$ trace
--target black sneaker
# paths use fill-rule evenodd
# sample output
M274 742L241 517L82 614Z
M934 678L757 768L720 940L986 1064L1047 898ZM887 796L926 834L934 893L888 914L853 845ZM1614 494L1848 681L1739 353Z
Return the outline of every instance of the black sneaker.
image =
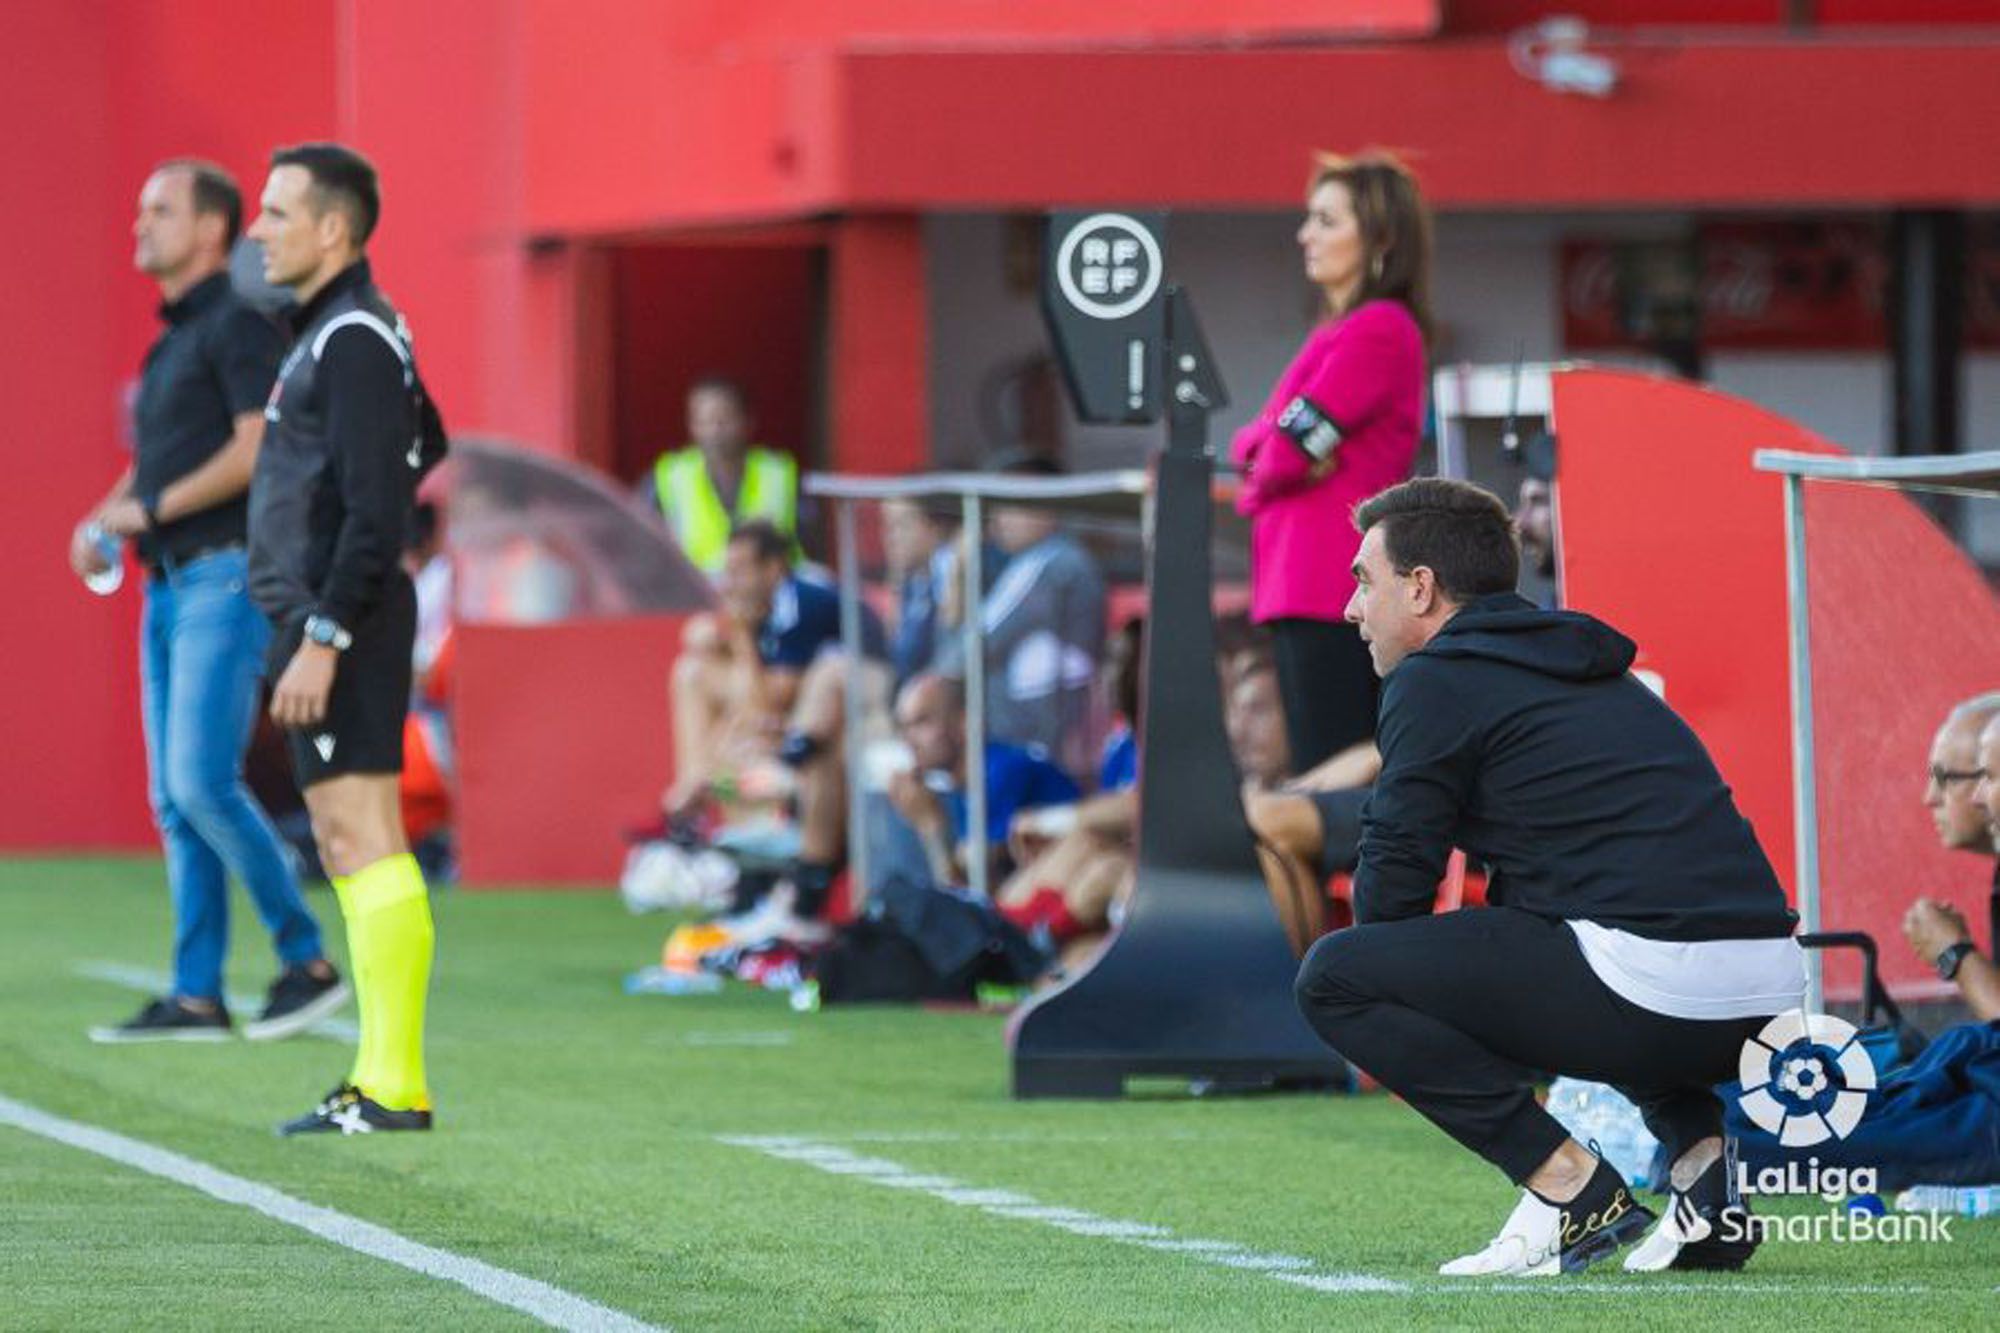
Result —
M1441 1266L1443 1276L1494 1277L1524 1277L1579 1273L1616 1252L1619 1247L1641 1237L1655 1216L1638 1202L1618 1172L1600 1159L1591 1179L1574 1199L1558 1203L1527 1190L1500 1231L1483 1249Z
M1624 1261L1626 1271L1652 1272L1666 1269L1704 1271L1737 1271L1743 1268L1759 1244L1748 1207L1736 1185L1737 1144L1728 1138L1722 1154L1685 1191L1669 1190L1669 1209L1656 1228Z
M304 964L286 967L270 986L266 1005L258 1019L245 1025L244 1036L251 1040L274 1040L293 1036L343 1007L352 996L351 987L335 972L324 978L314 976Z
M121 1025L93 1027L88 1033L92 1041L107 1044L172 1041L185 1042L219 1042L229 1040L233 1031L227 1008L218 1002L212 1010L195 1011L171 996L153 999L134 1017Z
M277 1132L284 1137L315 1133L338 1133L345 1135L395 1131L429 1131L432 1127L433 1116L430 1110L396 1111L383 1107L351 1084L341 1084L306 1115L280 1125Z

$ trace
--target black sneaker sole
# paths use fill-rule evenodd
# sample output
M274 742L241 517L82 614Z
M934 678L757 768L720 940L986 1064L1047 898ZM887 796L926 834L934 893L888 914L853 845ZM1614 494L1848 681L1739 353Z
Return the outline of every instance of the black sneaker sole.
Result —
M300 1033L344 1007L353 996L351 985L345 979L297 1009L278 1017L253 1021L243 1025L243 1035L247 1040L258 1041L280 1040Z
M1759 1243L1752 1232L1748 1233L1752 1238L1737 1240L1726 1240L1721 1237L1718 1230L1700 1241L1684 1244L1668 1268L1675 1271L1740 1271L1756 1251ZM1744 1224L1748 1225L1747 1211Z
M430 1132L434 1126L429 1118L417 1123L373 1123L365 1130L348 1132L336 1121L329 1117L309 1116L279 1125L275 1132L280 1138L320 1134L328 1134L338 1137L364 1137L385 1133Z
M1656 1221L1656 1214L1636 1202L1631 1210L1609 1226L1593 1234L1573 1248L1563 1252L1560 1257L1560 1271L1564 1274L1577 1274L1610 1257L1623 1247L1640 1239Z

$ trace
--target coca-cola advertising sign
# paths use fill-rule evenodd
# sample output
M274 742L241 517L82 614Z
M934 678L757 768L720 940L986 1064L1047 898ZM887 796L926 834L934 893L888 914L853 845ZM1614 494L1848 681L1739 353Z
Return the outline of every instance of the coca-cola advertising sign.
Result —
M1565 345L1570 351L1645 350L1674 339L1696 340L1703 350L1871 351L1887 348L1889 257L1886 226L1864 221L1703 223L1689 242L1570 239L1562 243L1561 290ZM1970 347L2000 347L2000 229L1987 222L1968 232L1965 340Z

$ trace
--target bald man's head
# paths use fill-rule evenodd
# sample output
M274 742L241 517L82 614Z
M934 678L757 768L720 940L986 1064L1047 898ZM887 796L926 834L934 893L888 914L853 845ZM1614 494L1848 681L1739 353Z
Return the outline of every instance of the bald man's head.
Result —
M920 770L959 773L966 745L963 684L953 678L926 672L910 679L900 692L895 707L896 726Z
M1941 841L1946 848L1989 854L1996 850L1991 815L1979 786L1983 767L1980 756L1981 736L2000 715L2000 694L1988 694L1968 700L1955 707L1936 733L1930 750L1924 804L1931 812Z

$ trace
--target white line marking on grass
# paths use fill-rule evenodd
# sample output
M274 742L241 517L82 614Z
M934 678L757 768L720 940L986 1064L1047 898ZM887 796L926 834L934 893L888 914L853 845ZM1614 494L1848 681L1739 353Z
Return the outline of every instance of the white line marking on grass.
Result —
M349 1249L460 1286L482 1298L519 1311L556 1329L611 1333L652 1333L659 1328L536 1280L464 1256L416 1242L373 1223L297 1199L278 1190L156 1146L83 1123L61 1118L0 1094L0 1122L200 1191L225 1203L236 1204Z
M894 1188L911 1189L949 1203L1008 1219L1030 1222L1067 1232L1186 1256L1197 1261L1255 1273L1321 1291L1409 1293L1410 1284L1363 1274L1312 1272L1314 1261L1296 1256L1262 1253L1232 1242L1176 1237L1169 1228L1140 1222L1101 1217L1078 1209L1047 1205L1012 1191L971 1186L947 1177L923 1176L893 1162L858 1156L819 1140L789 1136L718 1136L721 1143L754 1150L777 1159L801 1163L832 1174Z
M174 982L168 973L114 962L92 961L78 964L74 970L77 975L106 982L144 993L157 995L170 991ZM310 1025L307 1032L354 1045L358 1043L358 1027L350 1021L329 1017ZM253 1013L261 1010L262 1001L256 997L241 993L231 993L224 997L226 1005L234 1012Z
M1725 1280L1712 1284L1638 1279L1630 1282L1607 1282L1573 1278L1548 1280L1480 1285L1436 1284L1435 1290L1475 1291L1484 1294L1587 1295L1618 1296L1669 1294L1732 1295L1878 1295L1901 1296L1925 1294L1932 1290L1925 1284L1869 1284L1829 1285L1816 1281L1803 1281L1796 1285Z
M1611 1281L1574 1278L1517 1281L1399 1280L1364 1273L1316 1271L1315 1261L1302 1256L1261 1252L1237 1242L1178 1236L1164 1226L1104 1217L1078 1209L1042 1203L1014 1191L974 1186L954 1177L921 1173L889 1160L862 1156L835 1146L827 1139L792 1136L718 1136L718 1141L857 1181L915 1192L1001 1218L1035 1223L1068 1233L1106 1239L1261 1276L1325 1294L1527 1294L1625 1297L1832 1294L1870 1296L1922 1295L1932 1289L1922 1284L1795 1284L1729 1281L1712 1284L1646 1279ZM984 1136L928 1135L897 1136L856 1134L837 1137L870 1142L907 1137L913 1142L983 1140Z
M1048 1134L1029 1132L967 1134L947 1131L879 1131L817 1135L817 1141L828 1143L953 1143L970 1142L991 1143L1030 1142L1039 1144L1056 1143L1113 1143L1194 1141L1215 1142L1217 1137L1177 1131L1161 1133L1129 1134Z
M1275 1280L1329 1294L1393 1292L1405 1292L1411 1290L1407 1285L1385 1279L1359 1274L1326 1274L1287 1272L1272 1272L1267 1275Z
M693 1047L744 1047L763 1048L789 1046L795 1041L795 1034L787 1031L747 1031L743 1032L690 1032L682 1038L683 1044Z

